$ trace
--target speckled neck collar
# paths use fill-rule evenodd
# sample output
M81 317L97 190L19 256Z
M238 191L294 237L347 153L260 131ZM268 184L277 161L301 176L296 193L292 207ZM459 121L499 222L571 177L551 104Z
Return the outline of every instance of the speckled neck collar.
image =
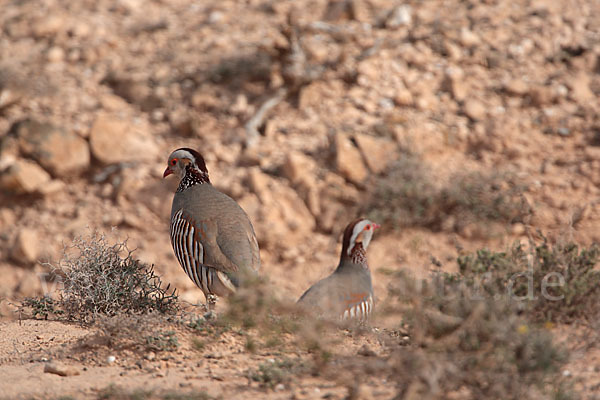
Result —
M362 243L356 243L351 253L351 257L350 257L353 263L357 264L362 266L363 268L368 269L367 259L366 252L362 245Z
M207 183L210 184L208 173L200 170L189 164L186 168L186 174L181 180L177 189L176 193L179 193L192 186L199 184L203 184Z

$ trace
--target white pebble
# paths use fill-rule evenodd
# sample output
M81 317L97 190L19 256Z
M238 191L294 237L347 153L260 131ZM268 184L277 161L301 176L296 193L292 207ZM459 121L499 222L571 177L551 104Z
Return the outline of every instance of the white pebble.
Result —
M110 364L114 363L116 361L116 357L111 355L107 357L107 363Z

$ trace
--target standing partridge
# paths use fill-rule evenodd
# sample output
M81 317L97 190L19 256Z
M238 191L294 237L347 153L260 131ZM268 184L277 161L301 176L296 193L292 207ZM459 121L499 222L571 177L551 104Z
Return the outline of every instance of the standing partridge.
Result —
M341 255L339 263L335 271L329 276L316 283L301 296L297 303L310 312L323 317L359 320L366 320L373 309L374 297L370 271L367 262L366 251L374 231L379 225L363 218L359 218L348 225L344 231Z
M246 213L233 199L216 189L210 182L208 173L203 156L191 148L181 148L174 151L168 158L168 165L162 177L174 174L180 177L180 182L173 199L170 226L170 236L175 255L187 275L203 292L209 305L214 305L217 296L226 296L234 292L245 276L256 274L260 266L259 248L253 227Z

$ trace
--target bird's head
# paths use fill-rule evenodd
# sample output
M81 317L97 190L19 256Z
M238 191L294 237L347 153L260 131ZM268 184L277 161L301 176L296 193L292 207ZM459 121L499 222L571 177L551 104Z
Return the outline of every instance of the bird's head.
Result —
M342 252L342 257L351 257L356 245L361 244L362 249L366 250L372 238L375 229L381 226L365 218L358 218L349 224L346 228L344 232Z
M208 177L208 173L204 159L200 153L190 148L179 148L171 153L168 159L167 166L164 172L163 179L172 174L177 175L181 180L185 177L187 173L194 173Z

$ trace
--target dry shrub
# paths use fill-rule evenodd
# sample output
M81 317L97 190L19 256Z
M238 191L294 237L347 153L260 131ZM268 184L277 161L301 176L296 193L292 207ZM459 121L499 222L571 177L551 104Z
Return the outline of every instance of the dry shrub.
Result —
M553 343L551 332L530 322L520 314L519 307L505 296L483 295L475 281L459 276L436 274L431 281L419 281L406 275L397 277L391 289L392 294L404 305L403 314L409 325L412 345L393 351L388 360L392 373L389 379L395 379L399 393L398 398L430 398L450 393L461 393L466 398L520 398L552 395L562 390L559 369L566 359L566 352Z
M485 173L479 172L455 174L451 179L451 183L443 189L441 195L446 213L455 215L460 219L465 218L473 220L494 221L504 221L511 222L522 221L524 217L530 213L529 207L522 196L524 189L523 184L519 183L514 176L508 173L498 172Z
M440 224L437 207L439 190L435 185L431 176L431 172L421 160L416 157L407 154L402 157L388 169L384 176L377 181L367 208L370 217L383 225L391 226L394 230L406 225L430 226Z
M95 234L87 238L77 238L71 248L78 251L73 255L66 253L54 272L63 277L64 286L62 291L60 304L71 320L87 321L99 315L113 316L122 313L146 313L155 311L168 314L175 314L178 310L176 290L169 293L169 285L163 289L161 280L155 273L153 267L143 263L133 257L125 242L110 245L104 235Z
M177 323L164 315L157 313L135 314L131 315L121 314L110 316L98 316L95 322L96 332L83 339L86 347L103 346L115 351L128 350L142 352L153 351L158 352L176 350L179 346L176 334Z
M445 185L438 184L427 167L419 158L407 154L394 164L390 166L385 174L377 180L370 200L365 210L375 220L396 229L402 226L421 226L436 230L448 229L458 231L471 223L492 221L505 222L514 222L521 221L531 212L522 195L524 187L510 174L497 172L487 173L476 172L455 174L449 179L449 183Z
M600 271L596 268L600 255L600 248L595 244L587 248L581 248L573 243L550 245L545 238L541 244L530 243L529 248L517 242L506 252L494 252L487 250L480 250L475 253L459 257L458 262L461 274L470 281L476 282L478 287L487 295L502 295L520 303L521 307L530 313L530 318L536 321L571 322L583 319L596 319L600 312Z
M33 317L48 319L48 315L59 315L66 314L69 319L85 323L95 323L95 332L83 339L81 345L85 347L104 346L112 350L165 351L175 350L179 345L175 330L180 326L179 306L175 290L169 292L169 286L163 289L161 280L155 273L152 266L142 263L133 257L125 242L120 242L110 245L104 235L94 234L87 238L77 238L71 248L76 250L75 254L65 252L64 257L54 269L54 273L62 279L63 283L59 299L55 300L49 297L29 298L23 301L18 311L29 310Z

